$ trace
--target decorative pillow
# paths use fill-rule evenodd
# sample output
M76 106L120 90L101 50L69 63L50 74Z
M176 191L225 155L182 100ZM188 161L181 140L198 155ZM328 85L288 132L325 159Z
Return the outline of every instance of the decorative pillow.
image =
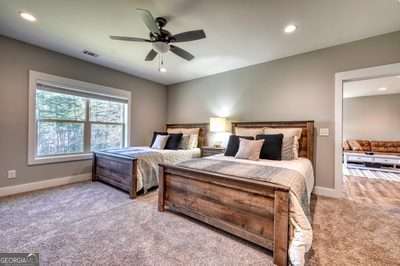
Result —
M268 127L264 128L264 134L283 134L282 151L281 159L284 160L293 160L298 159L299 140L301 137L302 132L302 128L271 128ZM295 137L297 138L292 138Z
M236 127L235 130L235 135L240 136L253 136L251 137L255 138L257 134L258 135L263 134L263 128L246 128Z
M250 136L244 136L230 135L226 149L224 155L227 156L234 156L237 154L239 147L239 138L242 138L250 140L254 140L254 137Z
M262 134L264 135L257 135L256 138L258 140L264 140L264 145L263 143L261 151L260 155L260 159L279 160L281 160L282 156L282 146L283 134L266 135Z
M240 138L239 150L235 156L235 158L239 159L258 160L260 156L260 152L264 143L264 139L260 140L249 140L242 138Z
M157 135L168 135L168 133L166 132L155 132L157 131L153 132L153 135L152 140L150 146L151 148L155 140Z
M287 137L297 136L298 139L302 138L301 137L302 132L302 128L273 128L268 127L264 128L264 134L270 135L273 134L283 134L285 139Z
M179 145L178 149L189 149L189 143L191 135L187 134L183 134L180 142Z
M155 140L151 148L155 149L159 149L160 150L164 149L166 145L169 138L169 135L157 135Z
M194 134L198 135L200 130L200 128L168 128L167 131L169 133L180 133L187 134L191 135L189 134Z
M168 128L167 131L169 134L174 133L181 133L185 135L190 135L189 145L188 145L187 149L193 149L198 147L198 138L200 130L200 128Z
M166 144L165 149L173 150L177 150L181 141L183 134L181 133L175 133L177 134L171 133L173 134L168 134L169 136L168 140Z
M350 151L351 149L351 148L347 140L344 140L343 142L343 146L342 146L344 151Z
M371 142L368 140L355 140L361 147L361 151L370 152L371 150Z
M294 136L286 138L283 139L282 148L282 160L293 160L298 159L299 147L299 142L297 136Z
M350 146L353 151L363 151L362 147L358 141L356 140L349 140L348 142Z

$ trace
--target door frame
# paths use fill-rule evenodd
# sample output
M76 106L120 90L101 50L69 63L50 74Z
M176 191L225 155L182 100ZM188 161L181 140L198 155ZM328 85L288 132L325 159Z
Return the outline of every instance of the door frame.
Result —
M394 63L396 64L391 64L379 66L360 69L343 72L339 72L335 74L335 194L339 197L343 197L343 177L342 162L343 152L342 148L343 138L343 85L345 82L363 80L382 77L393 76L400 76L400 63Z

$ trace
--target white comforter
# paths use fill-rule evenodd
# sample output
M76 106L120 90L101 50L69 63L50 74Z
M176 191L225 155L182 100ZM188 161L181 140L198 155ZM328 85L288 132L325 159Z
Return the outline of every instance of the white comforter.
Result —
M150 153L143 155L138 156L137 167L137 192L143 188L145 192L150 188L158 186L158 181L159 169L158 164L161 163L175 164L176 163L194 158L200 157L201 153L200 149L198 148L187 150L162 150L152 149L148 147L136 147L148 151L150 151Z
M311 225L303 210L299 201L293 193L290 193L290 202L291 206L290 211L290 222L294 230L294 236L290 239L289 254L290 261L292 265L301 266L305 264L305 254L311 247L313 238ZM296 160L286 161L260 160L256 161L237 159L231 157L220 155L214 155L216 156L208 157L218 160L222 160L237 161L243 163L264 165L289 169L296 171L304 176L308 195L308 202L310 202L311 195L314 185L314 179L313 168L310 160L304 158L300 158Z

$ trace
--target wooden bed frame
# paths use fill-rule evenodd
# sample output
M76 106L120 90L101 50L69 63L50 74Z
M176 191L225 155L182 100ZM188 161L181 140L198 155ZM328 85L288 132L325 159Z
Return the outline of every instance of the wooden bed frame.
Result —
M167 209L184 214L263 247L273 252L273 260L276 265L288 265L288 248L291 229L289 225L289 188L281 185L203 171L184 168L177 166L160 164L159 197L158 207L161 212ZM313 161L314 121L294 122L242 122L232 123L233 133L236 127L270 127L303 128L302 135L299 141L299 156L308 158Z
M92 181L100 181L120 189L129 193L130 198L137 198L137 193L136 189L137 185L137 159L131 157L113 153L99 151L93 153ZM198 147L202 147L207 141L208 123L197 123L195 124L166 124L165 130L172 128L200 128L199 136Z

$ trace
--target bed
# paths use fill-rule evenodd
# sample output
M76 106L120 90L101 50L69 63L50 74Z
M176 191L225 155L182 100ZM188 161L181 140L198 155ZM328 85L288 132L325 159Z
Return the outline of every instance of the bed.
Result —
M198 144L197 148L186 150L157 150L146 147L142 147L138 146L115 149L110 149L94 152L92 174L92 181L100 181L128 192L131 198L136 198L139 191L143 190L145 192L151 188L158 186L158 168L160 163L172 164L201 156L200 148L206 143L207 131L208 124L202 123L196 124L166 124L166 131L173 130L199 128Z
M232 123L232 133L239 127L258 128L270 127L275 128L302 128L299 140L299 159L292 161L280 161L262 160L256 161L240 160L220 155L186 161L176 165L160 164L159 197L158 207L160 212L168 210L184 214L263 247L273 252L273 260L276 265L288 265L290 259L291 264L300 265L304 264L304 254L310 248L312 239L312 229L308 210L311 191L314 185L313 167L314 121L293 122L242 122Z

